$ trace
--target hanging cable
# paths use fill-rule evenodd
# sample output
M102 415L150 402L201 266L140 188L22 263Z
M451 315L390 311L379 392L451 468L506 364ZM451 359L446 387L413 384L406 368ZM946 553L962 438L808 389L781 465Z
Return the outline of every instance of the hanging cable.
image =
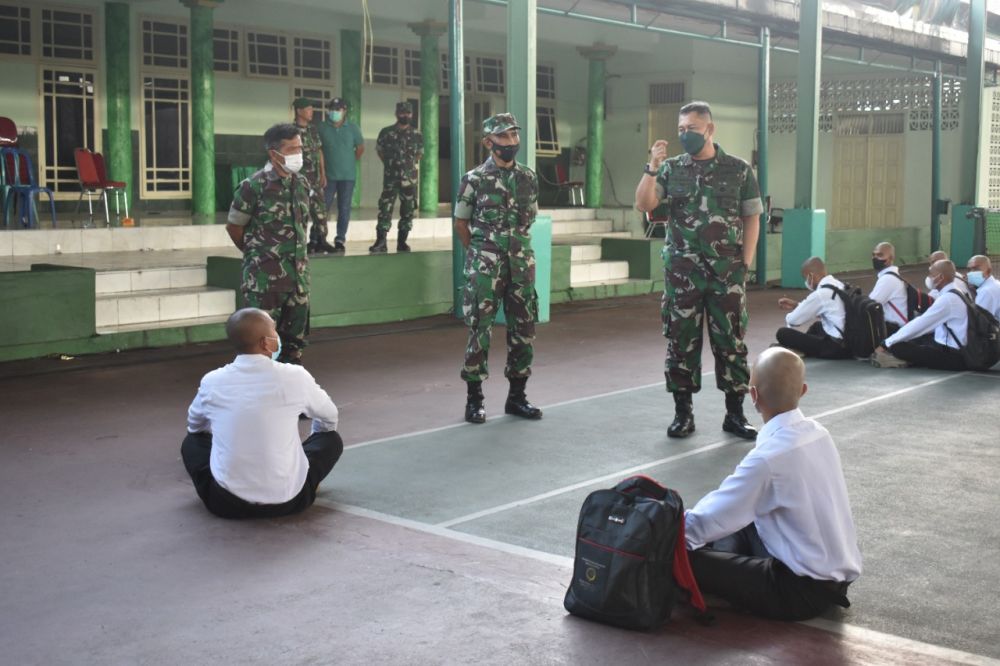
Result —
M362 80L371 83L373 79L373 57L374 37L370 11L368 4L368 0L362 0L363 22L363 49L364 59L362 62Z

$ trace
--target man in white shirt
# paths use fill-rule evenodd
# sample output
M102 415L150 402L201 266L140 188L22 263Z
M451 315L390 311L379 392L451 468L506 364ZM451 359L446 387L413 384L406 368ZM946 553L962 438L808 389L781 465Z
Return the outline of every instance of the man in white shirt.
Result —
M778 328L776 339L781 346L798 351L807 356L829 359L851 358L850 353L843 341L846 319L845 305L834 289L841 290L845 287L843 283L827 273L824 261L818 257L812 257L802 264L802 274L807 288L812 292L801 303L789 298L779 298L778 305L781 309L789 312L786 316L787 327ZM818 318L804 333L791 327L803 325Z
M263 310L247 308L235 312L226 323L227 336L238 354L233 362L204 376L188 412L188 434L182 445L182 458L198 494L210 512L224 518L276 517L301 512L313 503L318 485L330 473L344 449L337 430L338 410L330 398L303 366L275 362L282 346L272 318ZM303 443L297 427L300 413L312 418L312 433Z
M951 260L939 260L930 266L926 283L929 288L937 290L938 295L933 304L921 315L915 318L885 340L883 346L877 348L872 356L872 363L875 367L890 368L912 365L945 370L966 370L966 365L960 350L967 342L968 313L967 306L960 296L949 292L961 293L955 280L956 268Z
M877 280L869 295L872 300L882 305L887 331L891 334L908 322L908 303L905 279L900 276L898 267L894 265L895 251L893 244L886 242L882 242L876 245L872 253L872 265L877 274Z
M964 278L960 275L956 273L955 282L955 288L959 291L968 295L972 295L968 285ZM938 250L930 254L928 258L929 267L938 261L946 260L950 259L944 251ZM932 299L936 299L940 295L941 290L932 286L929 277L925 282L928 290L928 294Z
M838 450L826 429L798 409L799 399L806 391L804 362L788 349L770 348L761 354L754 365L750 381L750 397L765 423L754 446L729 477L685 514L685 536L693 572L701 589L749 612L774 619L803 620L819 615L833 604L848 608L847 588L860 575L862 562Z
M1000 321L1000 282L992 274L991 259L983 255L976 255L969 259L967 266L967 280L976 290L975 303L988 311Z

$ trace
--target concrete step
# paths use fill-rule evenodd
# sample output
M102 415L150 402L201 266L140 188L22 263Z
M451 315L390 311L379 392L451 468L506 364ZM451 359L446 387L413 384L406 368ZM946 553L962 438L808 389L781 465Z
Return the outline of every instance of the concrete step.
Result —
M176 320L229 315L235 310L236 294L234 290L202 286L179 289L167 289L104 295L96 297L96 326L100 329L111 327L168 322Z
M593 234L597 233L601 234L613 232L613 222L610 220L598 220L562 220L553 222L553 236L557 236L581 234Z
M541 209L540 214L550 216L553 222L568 220L591 220L596 219L597 209L578 207L580 208L572 207L571 208Z
M156 290L178 289L205 286L207 282L207 274L205 266L177 266L175 267L97 271L96 276L96 292L97 296Z
M167 329L177 329L216 324L224 324L229 319L229 314L184 319L168 320L157 322L148 322L133 324L100 327L96 328L98 335Z
M601 259L602 249L599 244L575 244L571 246L571 260L573 263L598 261Z
M583 261L571 263L570 283L572 287L595 283L604 283L614 280L627 279L629 275L629 266L627 261Z

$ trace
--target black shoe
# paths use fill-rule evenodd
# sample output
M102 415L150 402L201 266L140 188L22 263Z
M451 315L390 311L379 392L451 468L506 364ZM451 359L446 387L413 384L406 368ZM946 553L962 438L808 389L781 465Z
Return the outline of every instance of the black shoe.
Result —
M410 246L406 242L410 230L399 230L397 238L397 247L396 245L397 252L410 252L411 250Z
M314 254L318 252L316 245L313 241L310 241L307 245L307 254Z
M673 394L675 403L675 416L673 421L668 428L667 435L672 438L683 438L688 436L695 431L695 423L693 415L693 411L692 394L687 391L678 391Z
M339 241L335 241L333 252L335 254L345 254L346 250L344 243L338 240Z
M735 435L743 439L752 440L756 439L758 432L754 427L750 425L743 412L743 403L744 395L736 393L726 393L726 400L727 413L724 419L722 427L724 431Z
M511 415L533 420L542 418L542 410L534 406L527 400L525 392L527 377L515 377L510 379L510 390L505 405L505 413Z
M481 386L481 382L470 382L467 383L468 391L467 401L465 409L465 420L470 423L479 424L484 423L486 419L484 403L484 397Z
M388 251L387 244L387 230L377 229L377 238L374 244L369 247L369 252L373 254L378 253L385 253Z
M327 254L331 254L336 252L336 248L328 243L328 242L325 238L317 240L314 244L314 248L317 253L321 252Z

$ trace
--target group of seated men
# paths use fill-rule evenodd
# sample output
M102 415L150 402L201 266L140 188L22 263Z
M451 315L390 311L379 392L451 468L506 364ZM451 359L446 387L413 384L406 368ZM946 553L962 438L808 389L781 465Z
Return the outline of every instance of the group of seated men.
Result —
M872 254L872 264L878 278L868 297L882 305L888 336L871 357L873 366L883 368L916 366L947 370L966 370L966 364L960 350L967 343L968 309L963 298L948 296L949 292L964 294L1000 320L1000 282L993 276L990 258L982 255L973 256L968 262L966 275L962 276L944 252L932 253L924 285L932 302L919 316L908 310L907 282L901 276L895 262L895 249L890 242L876 244ZM786 325L777 331L776 338L779 345L796 351L805 356L828 359L852 358L852 352L845 343L846 311L843 299L836 294L845 287L844 283L828 273L824 261L814 256L802 265L802 276L810 293L801 303L787 297L779 299L778 306L787 312ZM794 328L811 323L805 332Z

